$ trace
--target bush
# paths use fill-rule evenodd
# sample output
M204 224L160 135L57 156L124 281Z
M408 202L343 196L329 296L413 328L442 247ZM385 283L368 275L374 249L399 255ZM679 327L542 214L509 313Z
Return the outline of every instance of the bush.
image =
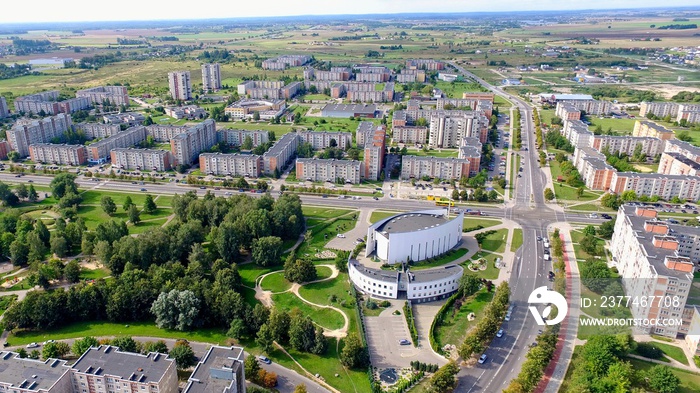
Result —
M658 347L652 343L646 342L642 342L637 344L636 352L641 356L652 359L660 359L664 356L664 352Z
M412 340L414 346L417 346L417 339L418 341L417 330L415 324L415 320L412 313L412 305L407 301L406 301L403 308L404 310L404 315L407 322Z

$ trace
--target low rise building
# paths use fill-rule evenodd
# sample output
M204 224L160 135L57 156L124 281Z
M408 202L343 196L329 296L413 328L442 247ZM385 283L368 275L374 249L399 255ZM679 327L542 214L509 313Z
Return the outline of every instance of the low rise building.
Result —
M281 116L286 108L286 104L284 100L279 99L273 100L263 100L243 99L228 105L225 109L225 114L235 120L248 119L253 119L256 112L261 120L270 120Z
M353 117L368 118L374 118L376 113L376 106L373 104L327 104L322 108L321 115L322 117L345 118Z
M263 172L266 174L273 174L276 172L281 173L295 154L298 146L298 137L296 133L290 132L282 136L268 151L263 154L263 163L264 167Z
M253 147L269 142L269 132L264 130L252 130L230 129L219 129L217 132L217 141L221 142L225 142L230 146L241 146L248 137L251 139Z
M145 149L121 148L111 149L110 154L112 167L129 170L142 170L165 171L172 169L172 157L170 152L165 150Z
M87 162L88 156L86 147L81 145L54 144L48 143L38 143L29 146L29 155L31 160L36 163L45 163L61 165L70 165L77 166L85 164Z
M108 124L124 124L130 127L140 125L144 122L146 118L143 114L136 112L123 112L123 113L108 115L104 115L103 118L104 122Z
M635 123L632 135L636 137L648 137L657 138L663 140L668 140L674 138L674 133L673 131L655 123L650 121L642 120L636 120Z
M298 179L304 179L308 181L323 181L337 183L343 183L360 184L362 169L362 162L354 160L321 159L311 158L297 158L296 163L296 175Z
M608 101L596 100L590 95L582 94L569 94L547 93L542 93L537 96L541 103L547 103L551 105L555 105L558 103L568 103L578 110L585 111L585 114L599 116L609 114L612 110L612 103Z
M200 170L205 173L216 175L241 176L254 177L260 177L264 168L263 160L262 156L257 155L239 154L204 153L199 155Z
M164 108L166 115L178 119L201 120L207 117L208 115L207 111L202 108L195 105L189 105L185 106L173 107L168 107Z
M127 107L130 105L129 97L128 95L126 86L101 86L93 88L78 90L76 93L76 97L82 97L86 98L94 105L100 105L106 102L108 102L113 105L119 106L123 105Z
M216 346L212 346L198 363L188 381L182 393L246 393L246 381L243 348L234 346L228 347Z
M311 144L312 148L316 150L332 147L334 140L335 146L343 150L346 150L352 146L352 134L348 132L311 131L301 131L297 133L301 143L302 142Z
M135 126L124 131L91 144L87 146L88 152L88 161L91 163L101 164L110 158L110 151L114 149L130 147L134 146L144 141L147 135L146 128L142 126Z

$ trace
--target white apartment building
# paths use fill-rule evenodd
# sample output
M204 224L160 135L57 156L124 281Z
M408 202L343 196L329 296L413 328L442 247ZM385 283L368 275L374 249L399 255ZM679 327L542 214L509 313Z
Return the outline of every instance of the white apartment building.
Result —
M611 154L621 153L632 156L637 146L641 146L641 152L649 157L653 157L662 153L665 147L665 141L657 138L647 137L621 136L599 135L595 135L590 146L602 152L607 148Z
M360 183L362 168L362 162L353 160L319 159L311 158L298 158L296 161L296 178L311 181L341 182L356 184Z
M147 135L146 128L142 126L135 126L112 136L91 144L87 146L88 152L88 161L92 163L102 163L110 158L110 151L114 149L132 147L144 141Z
M361 121L358 125L356 132L356 143L359 148L364 147L367 142L371 142L376 127L373 122L365 121Z
M220 66L218 63L211 63L209 64L202 64L201 69L202 73L202 77L203 89L205 93L213 92L217 91L221 89L221 85Z
M153 137L154 141L160 143L164 142L168 142L174 137L187 131L188 127L186 126L164 125L157 124L153 124L145 127L148 136Z
M4 118L9 116L9 108L6 101L5 97L0 96L0 119Z
M428 136L428 128L420 126L398 126L392 128L392 141L399 143L417 143L422 144L427 142Z
M16 121L13 127L6 132L7 139L12 149L18 152L21 158L29 155L29 145L41 143L47 143L54 138L61 138L65 132L71 129L72 121L69 114L58 114L58 115L41 119L21 119Z
M119 124L90 123L78 123L73 127L77 130L81 130L85 133L86 137L90 139L103 138L109 137L118 133L121 132L121 128Z
M311 131L302 131L300 132L296 132L301 142L310 143L313 149L317 150L331 147L331 141L335 141L336 147L345 150L352 147L352 134L348 132Z
M201 171L208 174L219 175L237 176L258 177L262 174L264 167L262 156L256 155L227 154L217 153L204 153L199 155L199 162Z
M217 142L217 135L215 122L211 119L208 119L203 122L187 128L184 132L173 137L170 141L172 154L177 164L184 164L188 165L195 161L200 153L213 147Z
M70 165L77 166L85 164L87 161L88 156L86 147L81 145L54 144L46 143L38 143L29 146L29 156L32 161L38 163L46 163L62 165Z
M682 175L667 175L652 173L616 172L613 176L610 187L611 192L618 194L628 190L634 191L638 197L644 195L649 197L653 196L657 196L665 200L669 200L676 196L682 199L695 201L700 200L700 178L692 176Z
M199 362L195 368L186 385L182 393L246 393L246 382L244 360L244 351L242 347L225 347L214 345L207 352Z
M562 127L561 132L574 147L588 147L592 145L594 136L593 132L589 131L588 126L579 120L564 121L564 126Z
M555 114L564 121L576 120L580 120L581 115L581 111L571 104L563 102L559 102L556 107Z
M406 180L413 178L419 179L425 176L444 180L459 180L462 176L468 177L470 173L470 161L467 159L415 156L405 155L402 160L401 179Z
M108 101L113 105L124 105L128 107L130 104L129 97L127 91L127 87L123 86L102 86L98 87L80 90L76 91L76 97L83 97L89 99L92 104L101 104L106 101Z
M632 136L639 137L652 137L661 139L666 140L673 139L674 135L673 131L653 122L644 120L636 120L635 123L632 134Z
M634 318L654 319L671 319L682 320L685 306L693 279L694 265L690 258L678 255L679 241L666 222L656 221L656 211L634 206L624 205L619 209L611 242L611 251L622 281L626 296L635 299L649 298L655 296L663 301L655 300L652 307L646 302L630 302L630 308ZM678 325L666 324L662 326L639 327L639 333L655 334L675 339L681 332Z
M187 106L172 107L168 107L164 108L166 115L174 118L179 119L200 120L205 118L209 115L204 109L198 106L194 105L185 105Z
M640 105L640 110L639 117L646 117L650 113L657 117L662 118L667 116L676 117L678 113L680 103L670 102L641 102Z
M434 148L453 148L459 146L461 139L465 137L471 137L480 138L480 129L478 120L474 117L465 114L451 115L443 111L434 113L430 118L429 123L429 131L428 146Z
M660 174L677 175L700 176L700 163L686 157L680 153L672 152L666 152L661 155L658 168L656 172Z
M111 162L113 167L130 170L142 170L165 171L170 170L172 166L171 152L165 150L145 149L121 148L117 148L110 151Z
M680 104L678 107L678 112L677 116L675 120L678 122L685 119L688 124L694 124L700 122L700 104Z
M177 71L175 72L169 72L168 74L169 88L172 99L186 101L192 99L192 88L190 71Z
M666 141L665 152L672 153L679 153L687 158L700 163L700 147L697 147L687 142L682 141L675 139L671 139Z
M254 147L269 141L269 132L264 130L252 130L230 129L219 129L217 132L217 141L221 142L222 140L231 146L241 146L247 137L251 138Z

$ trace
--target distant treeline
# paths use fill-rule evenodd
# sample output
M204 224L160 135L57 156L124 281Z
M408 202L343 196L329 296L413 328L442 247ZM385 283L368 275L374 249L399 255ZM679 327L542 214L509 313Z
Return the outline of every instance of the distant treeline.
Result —
M375 33L376 34L370 34L347 36L343 36L333 37L329 38L329 40L334 41L343 41L360 40L364 38L379 38L379 35Z
M662 26L658 27L658 29L667 30L678 30L691 29L695 29L697 28L697 24L692 23L694 24L674 24Z
M672 101L681 102L700 102L700 92L699 92L682 91L672 97Z
M380 46L380 49L383 50L399 50L403 49L403 48L401 44L397 45L385 46L384 45Z
M653 48L606 48L602 51L607 54L628 55L637 55L642 56L647 55L651 53L655 53L657 49Z
M0 62L0 80L5 79L9 79L29 74L31 73L31 66L28 64L15 64L12 66L8 66Z

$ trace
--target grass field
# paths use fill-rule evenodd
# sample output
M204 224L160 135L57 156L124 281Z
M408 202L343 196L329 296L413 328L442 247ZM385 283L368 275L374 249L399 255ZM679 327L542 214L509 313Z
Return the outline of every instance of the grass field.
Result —
M335 295L339 304L344 299L348 304L354 301L350 293L350 285L348 279L347 273L341 273L339 276L331 280L303 285L299 290L299 294L305 299L318 304L330 304L329 299L331 295ZM335 307L340 307L338 303ZM349 310L348 313L352 311L353 310Z
M370 216L370 222L374 223L378 221L392 216L401 213L399 212L376 211L373 211Z
M111 274L107 268L89 269L81 268L80 279L83 280L95 280L105 278Z
M270 274L263 278L260 284L262 289L267 291L271 291L274 293L282 292L286 291L292 287L292 283L288 281L284 278L283 272L278 272L276 273Z
M308 316L317 324L325 328L333 330L343 327L344 323L343 317L336 311L331 309L315 307L304 302L295 295L291 293L273 294L272 299L276 306L286 310L290 311L296 308L300 310L304 315Z
M480 247L484 250L500 253L503 253L505 250L506 240L508 233L508 229L500 229L495 232L489 235L485 238Z
M523 242L523 234L522 229L516 228L514 231L511 244L511 252L513 252L517 251L517 249L521 247Z
M444 265L453 262L467 254L468 250L464 248L458 248L460 249L453 250L432 261L425 260L427 261L416 262L411 264L411 270L418 270L431 268Z
M469 328L475 325L483 315L481 311L486 307L493 297L493 293L486 292L485 290L481 290L471 297L465 300L460 308L452 313L448 312L442 324L438 327L435 335L438 347L442 347L447 344L453 344L459 346L462 342ZM468 314L473 313L477 316L473 321L468 321Z
M498 278L499 274L499 270L495 266L495 260L500 257L499 255L484 251L480 251L473 256L471 260L474 261L483 258L487 261L487 268L484 270L475 272L468 269L470 261L465 262L461 265L465 268L465 273L473 274L481 278L489 280L494 280Z
M653 344L663 351L666 356L679 362L685 365L689 365L688 360L682 348L669 344L657 342L653 342Z
M484 228L486 228L502 224L500 220L485 219L479 218L471 218L470 216L466 216L466 217L463 221L463 228L466 229L473 228L480 225Z
M255 286L255 282L258 277L264 274L274 271L281 270L283 266L278 266L262 267L257 265L253 263L248 263L244 264L238 265L239 274L241 275L242 284L248 287L252 288Z

